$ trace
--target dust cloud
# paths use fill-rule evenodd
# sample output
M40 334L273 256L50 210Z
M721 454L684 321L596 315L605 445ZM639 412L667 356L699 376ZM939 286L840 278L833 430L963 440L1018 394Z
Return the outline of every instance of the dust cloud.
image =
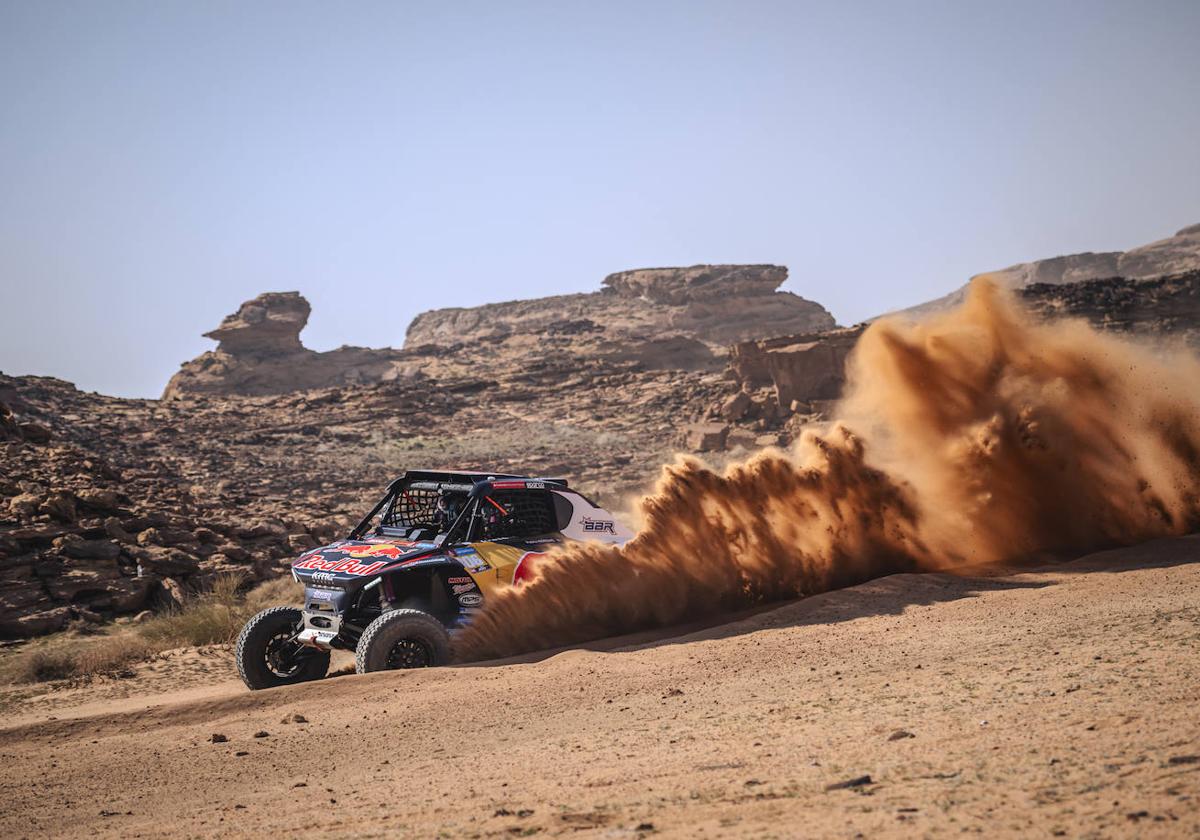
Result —
M1164 355L1073 320L1040 321L987 280L975 282L961 308L918 324L886 318L868 328L848 363L848 385L835 422L805 433L789 451L767 450L719 473L690 457L665 467L654 492L639 503L644 527L623 548L576 543L540 563L533 581L495 596L455 645L457 656L469 660L509 655L709 616L764 602L809 595L899 571L955 569L1047 554L1070 553L1192 531L1200 525L1200 363L1185 351Z

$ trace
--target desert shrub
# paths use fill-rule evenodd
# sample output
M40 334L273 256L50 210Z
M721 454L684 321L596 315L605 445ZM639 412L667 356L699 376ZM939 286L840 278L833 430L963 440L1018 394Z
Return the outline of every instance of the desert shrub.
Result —
M233 641L248 618L265 607L298 602L301 594L299 586L289 577L268 581L246 592L242 592L242 577L234 575L225 575L217 578L209 591L187 602L181 610L157 616L138 626L136 632L143 638L159 645L160 650L176 647L226 643Z
M74 654L65 650L39 648L20 654L10 671L9 679L14 682L38 682L70 678L76 674L76 660Z
M110 674L124 670L129 665L147 659L159 650L147 640L131 633L123 632L108 636L81 647L74 654L75 676L90 676L98 674Z
M243 593L241 576L229 575L216 578L211 589L187 601L182 608L156 616L140 624L115 630L104 635L85 638L66 634L33 643L29 648L9 655L0 666L0 681L25 683L88 677L119 672L131 665L173 648L233 642L247 618L265 607L300 603L302 589L289 577L270 580Z

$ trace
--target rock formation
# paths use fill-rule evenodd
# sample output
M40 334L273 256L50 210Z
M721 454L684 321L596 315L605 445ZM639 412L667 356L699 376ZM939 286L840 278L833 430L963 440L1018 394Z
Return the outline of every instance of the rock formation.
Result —
M682 339L699 342L720 353L732 342L784 333L825 329L835 326L833 318L821 305L777 288L788 278L786 267L766 265L703 265L686 268L641 269L616 273L605 278L602 291L464 308L435 310L416 316L407 331L406 346L488 340L567 329L592 338L614 340L625 346L653 340Z
M264 294L244 304L206 336L219 342L218 348L184 364L165 389L165 400L190 394L267 395L307 389L382 382L419 375L436 376L465 367L491 378L515 367L540 367L551 350L565 361L584 359L634 364L648 370L717 370L728 343L778 334L825 329L835 325L832 316L818 304L776 289L787 279L787 268L776 266L699 266L622 272L605 278L603 291L423 313L412 320L403 350L345 347L320 354L302 347L299 337L311 311L308 302L296 292Z
M301 353L303 349L299 337L311 312L310 304L297 292L279 293L265 293L250 301L243 303L236 313L226 317L219 327L203 335L219 342L216 352L235 356L250 357L254 356L267 357Z
M173 399L188 394L207 394L256 396L286 393L290 391L388 381L404 375L404 356L399 351L346 347L324 353L305 349L298 338L312 311L308 301L297 292L263 294L242 304L236 313L225 317L220 326L204 335L219 342L218 347L183 365L167 385L162 398Z
M1160 277L1200 269L1200 223L1179 230L1174 236L1123 252L1082 253L1019 264L985 274L1006 288L1019 289L1038 284L1061 285L1118 277L1133 281ZM965 286L940 298L906 309L901 313L917 316L946 309L960 303L965 293Z
M1017 289L1020 296L1033 311L1048 317L1082 317L1098 328L1161 340L1181 340L1200 351L1200 269L1161 277L1143 278L1113 277L1072 282L1036 282ZM839 397L845 380L845 361L866 326L862 326L801 335L779 337L736 344L730 351L730 370L745 393L759 393L752 403L763 403L762 389L767 389L777 411L821 414ZM1047 276L1044 269L1031 270L1028 276ZM1057 261L1045 261L1032 266L1063 265ZM710 415L722 413L714 406Z
M846 359L864 330L863 326L811 334L779 337L737 344L732 350L730 364L739 381L749 388L772 387L777 405L792 411L800 410L800 405L835 400L840 396L845 379L844 369Z
M1030 307L1043 315L1081 317L1102 329L1159 339L1180 339L1200 351L1200 269L1159 277L1134 279L1119 277L1091 280L1070 284L1033 284L1021 290L1021 296Z

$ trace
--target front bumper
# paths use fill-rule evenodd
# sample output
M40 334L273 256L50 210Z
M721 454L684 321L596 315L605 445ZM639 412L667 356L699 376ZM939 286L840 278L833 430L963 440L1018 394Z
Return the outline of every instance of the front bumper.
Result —
M304 609L303 614L303 628L296 640L301 644L323 650L330 650L334 639L340 632L342 628L342 619L340 615L333 611L317 609Z

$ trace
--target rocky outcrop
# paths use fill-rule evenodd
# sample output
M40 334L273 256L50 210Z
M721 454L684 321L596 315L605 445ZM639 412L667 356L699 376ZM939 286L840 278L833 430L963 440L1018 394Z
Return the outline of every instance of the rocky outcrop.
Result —
M491 341L518 335L529 336L570 329L586 340L607 340L626 347L653 340L689 339L722 354L728 343L778 334L825 329L835 325L834 319L821 305L777 288L788 278L786 267L766 265L705 265L682 268L641 269L608 275L601 291L465 308L434 310L417 316L408 329L405 346Z
M1200 269L1161 277L1132 279L1118 277L1067 284L1033 284L1021 290L1022 299L1035 311L1050 317L1082 317L1101 329L1161 339L1179 338L1200 351Z
M1080 253L1021 264L975 276L987 276L1007 289L1022 289L1034 285L1064 285L1117 277L1132 281L1156 278L1200 269L1200 224L1182 228L1174 236L1123 252ZM902 314L919 316L945 310L961 302L968 287L964 286L943 297L903 310Z
M773 390L776 402L782 409L807 411L812 403L836 400L840 395L845 379L845 361L865 328L860 326L812 334L779 337L735 345L731 351L730 365L739 382L749 389L769 387Z
M1017 290L1027 307L1044 317L1082 317L1099 329L1149 337L1156 340L1180 339L1200 351L1200 270L1149 278L1109 278L1060 282L1070 264L1081 267L1088 261L1063 259L1030 264L1028 277L1052 277L1052 282L1034 282ZM736 381L748 395L768 389L779 413L824 413L840 396L845 380L845 362L866 326L792 336L785 336L737 344L730 351L730 370ZM711 414L718 415L722 412L714 407Z
M226 317L220 326L204 335L219 342L218 347L183 365L167 385L162 398L175 399L187 394L205 394L259 396L302 390L388 381L404 375L405 354L391 349L376 350L346 346L329 352L317 352L304 348L299 337L312 311L308 301L297 292L263 294L242 304L237 312Z
M787 279L787 268L776 266L697 266L689 268L646 269L610 275L602 291L458 309L437 310L418 315L409 327L404 350L345 347L321 354L304 348L299 337L311 311L308 302L296 292L264 294L244 304L206 336L220 342L217 348L185 364L166 387L165 400L200 394L260 396L339 386L370 384L417 376L440 376L470 369L476 375L495 378L514 368L541 367L551 351L568 365L577 366L582 359L635 365L647 370L718 371L729 342L834 326L833 317L818 304L776 289Z
M691 303L732 298L743 299L773 295L788 277L787 267L771 265L699 265L685 268L660 268L640 269L615 273L607 276L603 282L604 287L625 298L641 299L670 306L684 306Z
M311 311L308 301L297 292L265 293L241 305L236 313L226 317L219 327L203 335L219 342L216 352L236 356L268 356L297 354L303 351L299 336L306 324Z

